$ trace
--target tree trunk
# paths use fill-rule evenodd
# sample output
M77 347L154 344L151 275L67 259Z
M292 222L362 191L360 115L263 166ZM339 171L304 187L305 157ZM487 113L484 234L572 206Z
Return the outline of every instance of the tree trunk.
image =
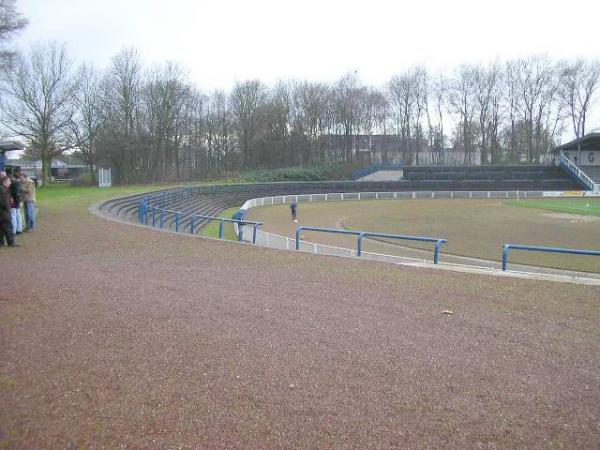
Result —
M90 173L91 181L93 185L97 185L97 179L93 164L89 163L88 162L88 166Z
M50 174L51 158L50 158L46 156L42 156L42 179L43 185L47 186L50 182Z

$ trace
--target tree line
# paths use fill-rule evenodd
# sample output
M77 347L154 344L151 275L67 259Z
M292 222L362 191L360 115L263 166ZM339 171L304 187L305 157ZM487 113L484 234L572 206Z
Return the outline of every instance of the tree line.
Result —
M577 138L589 131L587 121L592 109L600 76L599 60L555 60L539 55L491 64L465 64L451 71L429 71L424 67L413 67L393 76L385 86L375 87L364 84L356 73L349 73L332 83L290 80L267 85L259 80L238 81L229 92L218 90L206 92L191 83L180 65L169 62L147 68L138 52L130 48L115 55L104 72L86 64L75 66L64 46L53 42L38 44L25 51L18 51L2 72L0 121L7 130L26 139L30 153L42 159L44 179L48 178L50 160L73 150L91 169L103 164L114 167L121 183L226 177L244 170L333 164L360 165L376 161L421 164L449 152L460 155L459 163L543 162L564 133Z

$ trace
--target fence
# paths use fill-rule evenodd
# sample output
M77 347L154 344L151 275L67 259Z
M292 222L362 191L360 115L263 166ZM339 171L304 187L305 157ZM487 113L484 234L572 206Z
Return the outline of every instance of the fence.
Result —
M502 260L502 272L507 270L509 252L511 249L536 252L543 252L567 254L571 254L595 256L600 256L600 251L580 249L572 249L555 247L533 246L509 244L505 244L503 247Z
M259 226L264 224L262 222L241 220L239 219L232 219L212 216L199 214L191 216L190 225L190 233L195 235L195 218L205 219L211 221L219 221L219 239L224 239L224 223L232 223L237 225L239 230L238 232L239 240L242 241L244 240L244 234L243 230L244 226L250 225L252 229L252 243L256 245L257 234L257 230Z
M170 215L174 216L175 231L179 232L182 218L190 217L190 233L195 234L199 220L219 221L219 238L224 239L224 223L233 223L240 241L250 241L255 245L286 250L298 250L326 255L359 257L381 261L392 262L408 261L429 262L408 251L401 256L363 251L363 238L377 238L407 240L435 243L433 264L440 263L441 247L447 240L439 238L314 227L297 227L295 239L258 230L263 223L241 219L232 219L202 214L191 215L189 211L164 208L171 204L197 192L193 189L179 189L150 194L139 200L139 222L148 225L150 212L153 226L164 228L165 222ZM463 199L492 199L546 197L563 196L565 192L521 191L421 191L401 192L355 192L285 195L250 199L243 204L241 212L256 206L284 204L292 202L335 201L344 201L368 199L424 199L428 198ZM354 249L303 241L299 238L302 231L313 231L352 235L357 236L357 245ZM589 250L507 244L503 246L502 263L502 270L507 271L509 251L514 250L535 251L600 256L600 251ZM446 263L452 265L470 267L481 267L463 263ZM599 194L587 191L581 194L592 196Z
M359 231L348 230L305 226L300 226L296 228L295 246L296 250L300 250L300 236L302 231L310 231L340 234L353 235L358 236L357 247L357 251L356 253L359 258L362 254L362 242L365 237L374 237L425 242L435 242L434 255L434 264L438 264L441 249L441 245L445 243L445 239L404 235L383 233Z
M513 190L515 191L413 191L359 192L337 192L327 193L283 195L256 198L247 200L240 209L247 210L254 207L289 203L314 202L368 200L368 199L379 200L404 199L514 199L518 200L528 198L537 198L551 196L561 196L563 192L527 191Z

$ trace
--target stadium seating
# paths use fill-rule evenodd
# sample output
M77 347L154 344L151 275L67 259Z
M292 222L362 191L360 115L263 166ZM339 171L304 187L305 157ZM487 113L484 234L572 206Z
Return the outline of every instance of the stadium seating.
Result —
M582 188L565 172L556 166L537 166L423 167L405 167L405 179L400 181L386 182L375 181L363 182L348 182L344 181L326 182L300 182L197 186L189 188L192 194L170 202L164 207L181 213L180 230L185 232L190 230L190 219L194 214L217 215L224 210L241 206L247 199L263 197L302 194L367 192L438 191L503 191L528 190L532 191L555 190L577 190ZM139 194L106 202L100 207L104 212L133 221L137 221L139 203L147 194ZM171 214L164 218L164 228L174 229L175 217ZM195 230L199 229L207 223L205 220L195 220Z

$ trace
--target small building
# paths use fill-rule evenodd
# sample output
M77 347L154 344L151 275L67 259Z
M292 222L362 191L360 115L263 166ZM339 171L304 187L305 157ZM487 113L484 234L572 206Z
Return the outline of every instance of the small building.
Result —
M7 162L6 153L13 151L20 151L24 150L25 146L21 143L16 141L0 141L0 171L7 171Z
M88 171L88 167L86 165L74 164L69 164L63 161L56 159L51 161L50 172L50 176L54 181L71 180L78 178ZM21 160L11 160L9 165L13 168L14 171L20 171L26 173L29 177L40 179L42 178L42 161L40 160L33 161Z
M556 147L556 151L558 152L562 151L565 156L566 157L582 168L586 166L600 166L600 133L591 133L582 137Z

